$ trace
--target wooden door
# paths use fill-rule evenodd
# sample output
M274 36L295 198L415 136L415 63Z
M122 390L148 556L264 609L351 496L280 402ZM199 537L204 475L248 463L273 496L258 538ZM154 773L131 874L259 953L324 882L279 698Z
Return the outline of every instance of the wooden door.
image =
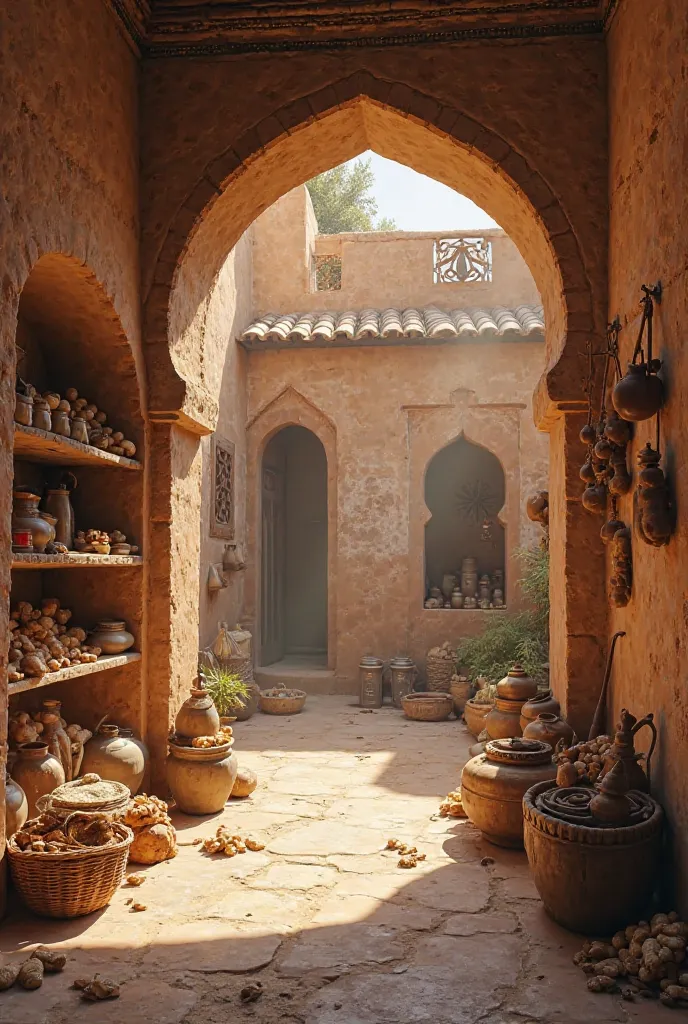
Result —
M285 528L284 473L281 467L264 465L262 471L262 499L261 626L261 665L268 665L283 658L285 653Z

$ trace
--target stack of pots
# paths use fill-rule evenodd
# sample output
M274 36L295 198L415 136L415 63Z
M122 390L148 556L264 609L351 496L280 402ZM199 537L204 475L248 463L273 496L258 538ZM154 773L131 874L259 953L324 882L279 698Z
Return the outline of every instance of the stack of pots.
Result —
M231 793L238 771L237 759L232 751L232 742L210 747L193 747L190 742L196 737L216 735L220 729L220 719L212 699L205 689L195 685L191 689L191 695L183 704L175 720L175 733L169 744L169 754L167 762L167 780L178 809L187 814L201 815L217 813L223 809Z
M522 732L520 721L523 705L537 695L537 684L519 664L515 664L497 685L497 694L494 706L485 719L485 727L491 740L504 739L521 736Z

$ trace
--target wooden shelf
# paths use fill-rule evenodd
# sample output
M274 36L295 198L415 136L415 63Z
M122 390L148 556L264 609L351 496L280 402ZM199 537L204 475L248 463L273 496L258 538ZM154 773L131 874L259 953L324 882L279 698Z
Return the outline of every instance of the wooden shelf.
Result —
M143 564L143 556L135 555L103 555L91 553L83 554L76 552L62 554L14 553L11 568L15 570L58 569L80 567L100 567L139 566Z
M14 428L14 455L33 462L67 465L89 465L108 466L134 470L142 470L142 464L134 459L113 455L108 452L53 433L15 423Z
M77 665L51 672L41 677L30 677L8 684L8 692L10 696L14 694L97 673L111 669L120 668L141 659L141 654L137 652L128 652L120 655L103 655L95 662Z

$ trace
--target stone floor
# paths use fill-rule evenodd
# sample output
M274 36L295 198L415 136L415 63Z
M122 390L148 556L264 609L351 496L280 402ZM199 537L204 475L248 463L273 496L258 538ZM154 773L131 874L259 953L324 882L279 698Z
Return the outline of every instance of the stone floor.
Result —
M470 823L437 818L438 801L456 785L472 739L460 723L408 723L393 709L364 713L344 697L310 697L302 715L290 719L258 715L234 729L240 763L259 772L260 786L250 800L232 802L221 815L206 820L175 816L181 848L176 860L144 870L148 879L140 889L122 888L104 913L70 922L50 922L17 911L0 928L0 949L11 957L35 943L54 944L70 950L65 972L46 976L41 990L0 992L0 1020L9 1024L217 1024L242 1020L310 1024L529 1024L635 1022L654 1024L672 1014L655 1003L629 1004L617 997L587 993L585 978L570 961L581 940L555 926L543 913L523 854L488 846ZM212 834L220 821L264 840L265 851L231 858L204 856L191 840ZM123 983L121 998L111 1003L84 1004L69 986L74 978L97 971ZM389 836L413 842L428 858L414 870L398 869L396 855L383 849ZM238 993L251 977L262 981L264 994L257 1003L242 1005ZM134 893L149 909L132 914L125 902Z

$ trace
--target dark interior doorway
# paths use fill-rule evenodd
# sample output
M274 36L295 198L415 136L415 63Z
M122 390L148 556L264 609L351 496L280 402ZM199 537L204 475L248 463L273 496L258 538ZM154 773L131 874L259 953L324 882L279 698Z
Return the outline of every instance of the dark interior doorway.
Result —
M327 460L322 443L312 432L300 425L282 428L268 443L262 461L261 545L261 665L269 665L283 659L300 660L305 664L327 665L328 549Z

